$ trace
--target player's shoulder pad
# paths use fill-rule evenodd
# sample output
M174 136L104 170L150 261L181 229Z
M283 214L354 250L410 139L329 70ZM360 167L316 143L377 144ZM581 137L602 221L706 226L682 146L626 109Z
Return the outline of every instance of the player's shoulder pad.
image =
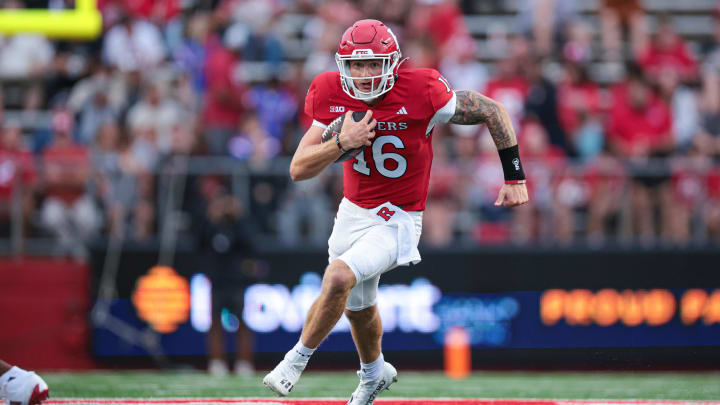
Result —
M417 84L422 83L425 85L418 88L423 88L431 93L433 93L444 90L451 91L452 89L449 82L444 78L440 72L435 69L429 68L414 68L403 71L405 75L404 78L409 82Z
M436 69L430 68L409 68L411 69L402 70L401 73L404 74L408 74L415 78L429 78L435 80L442 75Z
M305 100L305 113L310 117L326 124L329 123L330 117L325 117L324 111L329 111L326 107L332 95L338 93L340 85L338 72L326 72L318 75L314 78L309 87Z
M416 83L424 83L423 89L424 95L432 105L434 112L446 105L449 100L453 97L454 93L452 87L448 81L440 72L435 69L429 68L418 68L416 74Z
M339 72L325 72L316 76L311 83L310 88L315 90L318 95L323 95L337 91L340 87L340 79Z

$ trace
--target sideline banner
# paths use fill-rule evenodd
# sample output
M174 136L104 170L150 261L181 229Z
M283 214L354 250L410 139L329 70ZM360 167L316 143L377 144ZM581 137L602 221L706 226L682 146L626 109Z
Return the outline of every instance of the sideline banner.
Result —
M478 350L532 349L706 347L720 347L720 274L701 263L718 263L720 252L556 252L530 251L498 252L456 252L438 251L424 253L422 262L416 266L398 268L382 276L378 300L384 330L383 349L387 351L441 350L446 331L455 326L462 326L469 331L472 348ZM170 355L205 355L205 334L210 326L210 309L213 288L207 263L202 257L188 253L177 253L173 266L157 266L156 252L123 253L116 282L117 294L111 305L111 313L138 328L153 329L159 337L164 353ZM250 282L244 293L244 312L240 314L223 311L223 325L229 332L237 327L239 316L257 334L256 347L257 352L274 352L292 346L300 333L307 311L320 290L321 275L327 260L322 252L280 252L249 259L238 258L236 266L221 271L237 272ZM100 326L94 329L93 348L95 356L145 355L146 349L123 341L121 337ZM348 322L344 316L323 345L323 350L354 350ZM96 251L92 261L96 284L104 255Z

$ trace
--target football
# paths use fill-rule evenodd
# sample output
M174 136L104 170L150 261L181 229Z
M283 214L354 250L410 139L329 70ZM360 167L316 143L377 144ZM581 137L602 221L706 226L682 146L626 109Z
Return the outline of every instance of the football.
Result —
M333 138L335 134L339 134L341 130L344 120L346 114L342 114L331 122L322 134L322 142L332 141L334 142ZM339 157L335 162L341 162L355 157L363 150L364 146L349 150ZM355 111L351 114L355 122L362 120L366 113L365 111Z

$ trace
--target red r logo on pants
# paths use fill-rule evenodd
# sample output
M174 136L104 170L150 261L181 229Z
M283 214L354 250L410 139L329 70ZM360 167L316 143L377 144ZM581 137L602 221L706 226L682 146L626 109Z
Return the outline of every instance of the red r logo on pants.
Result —
M395 213L396 212L391 210L386 207L382 207L377 213L378 216L382 217L385 221L389 221L391 217L395 214Z

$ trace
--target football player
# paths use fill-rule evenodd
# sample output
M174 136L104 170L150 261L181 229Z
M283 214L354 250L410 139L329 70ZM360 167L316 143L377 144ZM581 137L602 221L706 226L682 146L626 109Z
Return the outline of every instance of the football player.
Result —
M438 122L469 125L486 124L499 152L506 181L494 204L509 207L527 203L528 196L515 134L509 116L502 105L474 91L454 91L446 79L433 69L399 69L403 60L397 40L392 31L380 21L366 19L355 23L342 35L336 57L339 72L325 72L314 79L306 96L305 111L314 121L300 142L290 165L290 176L295 181L313 178L348 151L364 146L361 153L343 163L344 180L343 195L329 242L329 264L324 273L320 297L310 307L299 342L263 380L265 385L280 396L288 395L304 370L311 355L332 330L344 311L351 324L351 331L361 362L359 386L352 394L347 404L372 404L377 396L397 380L397 370L384 359L381 349L382 328L376 305L377 289L380 275L396 267L420 262L418 246L427 194L432 157L431 139L434 127ZM330 141L322 142L322 132L341 113L347 114L341 129ZM364 118L357 122L352 119L352 111L366 111Z
M12 366L4 361L0 359L0 399L4 400L4 403L10 405L37 405L49 398L49 390L48 386L43 379L33 372L24 370L16 366Z

